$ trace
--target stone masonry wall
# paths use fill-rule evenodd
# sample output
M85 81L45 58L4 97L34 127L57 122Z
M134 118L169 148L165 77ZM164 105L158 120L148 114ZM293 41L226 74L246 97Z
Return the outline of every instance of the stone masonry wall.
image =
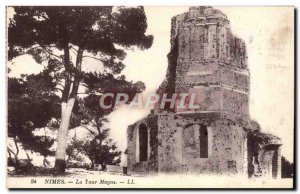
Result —
M198 174L205 173L232 174L242 173L247 174L247 142L247 135L242 128L225 119L219 119L219 115L213 115L209 114L205 115L201 114L188 115L182 114L165 114L161 113L158 119L159 123L158 136L159 147L158 148L158 171L165 173L194 173ZM190 141L182 136L187 126L200 125L205 124L208 128L208 158L195 157L186 151L183 146L185 142Z
M158 165L157 160L158 162L157 153L158 148L157 133L158 125L157 116L155 115L150 115L147 117L137 122L133 125L129 126L127 132L128 137L127 138L127 158L128 174L133 174L137 173L142 174L157 173L158 169ZM138 137L138 133L139 127L141 124L145 124L148 130L148 142L139 142L142 143L147 143L148 145L148 159L149 160L140 162L138 158L138 149L137 145Z

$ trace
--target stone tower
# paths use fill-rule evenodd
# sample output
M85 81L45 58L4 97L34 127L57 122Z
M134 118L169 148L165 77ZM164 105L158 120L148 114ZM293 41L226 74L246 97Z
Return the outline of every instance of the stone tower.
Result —
M208 174L243 174L248 177L259 176L271 176L275 178L280 177L280 139L272 135L261 133L259 126L256 122L252 121L249 115L249 90L250 76L247 63L246 47L244 41L234 36L231 32L228 19L222 12L211 7L191 7L188 12L172 18L171 41L171 50L168 56L169 61L166 79L158 89L158 93L168 93L169 97L174 93L185 93L196 94L195 103L198 109L178 108L178 102L175 107L162 110L156 107L149 116L128 127L128 173L185 173Z
M177 16L172 19L171 42L171 51L169 55L169 61L170 61L167 78L161 89L164 93L168 87L168 91L179 93L185 92L190 93L196 93L197 98L196 102L200 107L199 111L218 111L227 113L233 116L249 117L249 72L246 61L247 61L246 49L244 41L234 36L230 30L228 18L221 11L208 7L191 7L189 12ZM178 112L183 110L175 110Z

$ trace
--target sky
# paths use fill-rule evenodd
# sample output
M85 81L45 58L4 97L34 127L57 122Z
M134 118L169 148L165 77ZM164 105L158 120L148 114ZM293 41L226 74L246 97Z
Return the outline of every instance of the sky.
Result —
M271 133L278 136L282 139L282 153L288 160L293 160L294 102L294 20L293 15L294 11L292 7L215 7L225 13L229 19L232 31L236 36L245 40L248 57L248 64L250 72L250 116L261 125L262 132ZM152 47L147 50L141 51L137 49L127 52L127 56L124 62L126 66L122 73L126 76L128 80L145 82L146 90L144 93L154 92L159 86L165 77L167 68L167 55L170 49L170 41L171 19L174 16L182 13L188 11L188 7L145 7L145 12L147 17L148 27L146 34L151 34L155 37ZM111 136L122 150L126 150L127 126L146 116L151 111L144 109L129 109L128 106L124 105L120 107L109 116L110 120ZM11 72L8 76L19 76L20 73L37 73L42 70L42 66L36 64L30 56L23 56L14 60L12 64L10 62ZM84 61L83 67L87 69L87 64L96 63L95 61ZM94 70L90 68L87 70Z

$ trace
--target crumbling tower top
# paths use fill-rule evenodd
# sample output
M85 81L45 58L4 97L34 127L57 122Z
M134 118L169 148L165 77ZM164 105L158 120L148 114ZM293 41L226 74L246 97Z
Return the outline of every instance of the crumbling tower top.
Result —
M186 60L206 61L219 59L219 61L236 67L242 69L247 69L247 59L245 43L242 39L238 38L232 34L229 24L230 23L226 15L220 11L209 6L201 6L199 7L191 7L188 12L176 16L172 18L172 24L171 39L172 47L175 46L175 39L179 37L179 45L183 46L179 52L183 56L182 58ZM197 56L193 56L194 52ZM187 42L190 40L191 43Z
M243 117L249 115L248 105L249 93L249 72L247 64L247 60L246 47L244 41L233 34L230 28L229 21L226 15L220 11L209 6L201 6L199 7L191 7L188 12L176 16L172 18L171 40L171 50L168 56L169 63L166 81L162 86L162 91L170 93L196 93L198 96L196 100L200 107L197 111L215 111L224 112L233 115L238 115ZM189 110L179 110L175 108L175 112L182 111L191 111Z

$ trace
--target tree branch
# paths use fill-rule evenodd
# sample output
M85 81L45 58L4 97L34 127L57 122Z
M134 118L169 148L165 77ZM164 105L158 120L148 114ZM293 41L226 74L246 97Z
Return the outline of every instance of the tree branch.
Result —
M47 50L44 46L39 46L47 52L47 53L60 59L64 59L62 57L57 55L52 52Z
M19 153L19 148L17 144L16 136L14 136L13 140L14 138L14 143L16 147L16 151L15 155L16 157Z
M85 87L88 88L88 85L84 83L81 83L79 84Z
M97 125L96 128L100 136L101 133L102 134L100 127Z
M70 48L76 51L77 52L79 51L76 49L71 45Z
M85 58L83 57L90 58L103 62L103 59L97 58L98 57L89 56L85 55L85 56L82 57Z
M10 155L12 152L13 155L17 155L8 147L7 146L7 150Z
M57 84L63 88L64 88L64 85L60 83L57 82Z
M72 53L73 51L74 55L77 55L77 52L76 54L73 50Z
M55 89L60 91L63 92L63 89L59 88L56 87Z
M67 74L66 74L64 90L62 93L62 98L61 96L62 102L67 102L68 98L69 98L69 94L71 86L71 70L72 68L70 64L70 58L69 47L69 43L67 42L65 42L64 47L64 64L65 70Z
M91 122L94 126L98 126L97 125L92 119Z
M87 130L93 135L96 136L97 135L94 131L90 130L87 126L83 125L81 126L83 127Z
M76 97L76 96L78 92L79 86L81 79L81 71L82 63L83 53L84 49L80 47L79 47L77 56L76 61L76 67L75 67L76 69L75 73L74 80L71 92L70 93L70 97L73 98L71 97Z

